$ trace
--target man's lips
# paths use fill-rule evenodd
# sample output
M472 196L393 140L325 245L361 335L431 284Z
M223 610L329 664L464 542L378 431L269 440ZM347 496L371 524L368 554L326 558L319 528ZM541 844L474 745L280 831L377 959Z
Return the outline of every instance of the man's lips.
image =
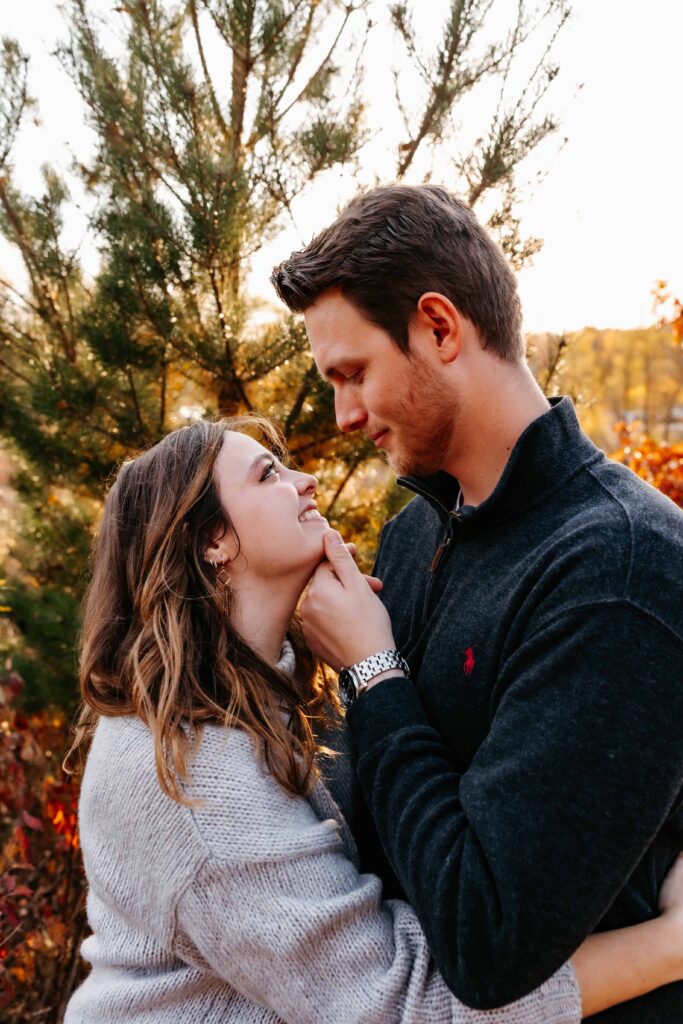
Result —
M374 442L377 447L379 448L383 447L384 441L389 431L388 427L374 434L370 435L370 439Z

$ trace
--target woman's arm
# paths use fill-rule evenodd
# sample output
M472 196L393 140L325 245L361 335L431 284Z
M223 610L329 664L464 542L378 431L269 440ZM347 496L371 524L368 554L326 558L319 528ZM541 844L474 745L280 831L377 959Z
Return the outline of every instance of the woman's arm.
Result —
M236 991L266 1007L289 1024L317 1024L323 1018L339 1024L423 1024L424 1020L453 1024L578 1024L582 1016L579 986L569 963L524 998L492 1012L469 1008L454 996L437 970L414 911L402 901L381 902L381 884L375 876L359 873L349 858L333 819L321 821L307 800L289 797L259 766L249 738L233 732L199 794L204 804L192 812L207 850L207 857L177 905L174 951L182 959L227 981ZM647 972L638 980L613 975L611 992L606 984L598 991L597 973L614 969L639 926L604 938L612 944L577 954L583 977L584 1015L651 989L673 977L663 977L657 954L648 955ZM677 886L662 917L651 924L663 957L683 948L683 931L675 932L676 904L683 904L683 885ZM208 728L202 752L207 756L213 733Z
M382 902L379 878L357 871L331 814L322 821L306 799L289 797L258 765L249 738L233 731L224 746L212 751L219 738L208 727L194 769L212 761L203 786L187 795L203 800L192 812L207 855L175 905L173 951L179 958L228 983L235 991L269 1009L286 1024L317 1024L324 1019L339 1024L491 1024L579 1024L581 1013L579 992L571 965L564 964L556 974L519 1001L492 1014L467 1007L451 993L436 967L413 910L402 901Z
M627 928L593 935L587 938L571 959L581 993L584 1016L589 1016L624 1001L635 998L661 986L683 979L683 854L679 854L660 891L660 906L662 913L659 918Z

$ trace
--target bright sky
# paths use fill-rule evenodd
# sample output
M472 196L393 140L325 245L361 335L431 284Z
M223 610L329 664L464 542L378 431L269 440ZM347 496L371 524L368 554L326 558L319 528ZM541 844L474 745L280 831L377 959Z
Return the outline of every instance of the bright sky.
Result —
M548 107L562 119L560 133L529 165L527 177L531 184L538 169L548 170L540 184L528 187L520 210L523 234L544 238L544 248L519 278L527 331L572 330L589 324L599 327L634 327L652 322L650 291L656 279L667 279L678 296L683 296L683 205L680 200L683 153L680 64L683 33L683 4L672 0L650 0L645 8L639 0L573 0L573 19L560 36L554 53L561 70ZM50 53L65 31L54 0L1 1L0 33L17 37L31 57L31 88L39 103L40 124L24 130L16 162L18 179L29 190L40 188L39 167L45 161L66 168L73 153L87 160L91 139L76 92ZM285 225L282 235L255 258L250 283L253 292L272 298L267 278L272 265L334 217L337 206L357 188L347 174L334 172L299 198L294 208L296 225ZM387 66L391 59L388 32L368 54L369 120L386 127L363 152L361 181L392 177L390 126L393 109ZM418 0L414 8L433 17L427 32L436 30L447 0ZM71 245L83 239L83 218L75 213L65 227ZM464 110L463 137L477 135L477 109L471 105ZM13 255L0 242L0 271L17 276ZM375 17L386 20L389 0L374 0ZM83 259L90 271L96 266L96 253L84 245ZM113 9L115 0L94 0L97 9Z

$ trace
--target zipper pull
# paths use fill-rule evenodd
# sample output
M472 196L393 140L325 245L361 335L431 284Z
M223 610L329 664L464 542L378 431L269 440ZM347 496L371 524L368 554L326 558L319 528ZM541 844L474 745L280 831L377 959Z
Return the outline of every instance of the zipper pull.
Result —
M441 559L444 553L450 544L452 537L449 535L444 542L440 545L436 551L430 566L430 572L432 573L436 572Z

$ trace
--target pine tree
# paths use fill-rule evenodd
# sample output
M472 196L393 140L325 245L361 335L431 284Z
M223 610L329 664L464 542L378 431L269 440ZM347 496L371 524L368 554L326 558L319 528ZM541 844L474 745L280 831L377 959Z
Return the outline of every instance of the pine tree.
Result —
M74 701L75 641L89 539L107 481L122 459L156 440L190 416L258 409L279 419L298 464L320 474L323 510L371 548L383 515L400 501L371 445L336 431L331 391L316 375L301 322L290 317L256 327L244 281L251 256L277 233L295 198L326 169L344 166L352 174L374 125L367 123L361 55L373 26L368 0L168 0L129 0L116 8L125 25L125 51L115 55L106 44L108 26L93 17L86 0L66 0L70 36L58 55L79 91L97 141L94 159L77 170L94 203L88 226L101 251L101 265L93 282L86 280L77 252L64 248L62 227L71 202L66 182L47 166L41 196L24 195L11 170L14 141L31 104L26 58L13 41L3 41L0 98L0 230L22 256L27 287L0 281L0 432L14 467L13 484L21 500L0 603L6 610L2 646L26 681L30 702ZM449 152L455 181L473 204L495 193L501 200L490 221L518 265L530 256L537 242L520 239L514 208L517 167L557 125L540 114L541 101L556 72L547 55L568 14L564 0L549 0L538 17L518 3L516 20L498 43L480 44L494 17L491 0L452 0L435 51L420 53L406 3L391 6L391 22L422 85L408 105L397 73L397 102L404 115L404 134L386 178L403 178L416 169L420 154ZM457 106L474 88L494 77L500 83L500 99L489 127L466 156L457 154ZM533 32L545 33L547 46L522 87L510 98L510 69ZM220 88L207 42L223 46L227 88Z

